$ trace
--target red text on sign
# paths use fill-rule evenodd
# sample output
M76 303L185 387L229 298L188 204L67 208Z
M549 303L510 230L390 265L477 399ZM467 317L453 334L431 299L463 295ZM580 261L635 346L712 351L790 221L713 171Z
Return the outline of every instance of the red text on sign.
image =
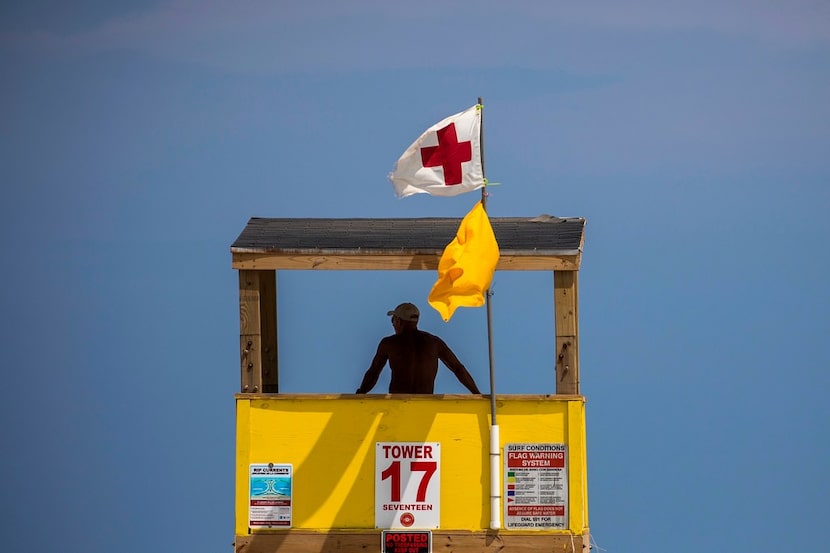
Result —
M426 495L429 483L431 478L437 470L437 462L433 461L410 461L410 472L424 472L419 483L416 495L416 502L422 502L426 501ZM390 499L393 503L401 501L401 461L393 461L381 474L382 480L391 479L391 488ZM431 451L431 446L415 446L429 448ZM393 446L393 448L401 446Z
M384 457L396 459L400 458L433 459L432 445L383 445Z

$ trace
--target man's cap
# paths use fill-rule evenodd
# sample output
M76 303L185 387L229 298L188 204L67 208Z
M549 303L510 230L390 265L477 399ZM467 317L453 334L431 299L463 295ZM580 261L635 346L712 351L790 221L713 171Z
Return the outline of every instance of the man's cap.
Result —
M420 313L418 307L411 303L402 303L395 308L394 310L387 313L388 316L395 316L404 321L418 322Z

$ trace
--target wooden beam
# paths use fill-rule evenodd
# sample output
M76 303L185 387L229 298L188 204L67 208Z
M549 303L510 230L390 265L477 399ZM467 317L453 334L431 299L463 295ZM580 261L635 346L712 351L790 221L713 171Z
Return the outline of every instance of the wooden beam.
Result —
M440 254L401 253L397 254L347 254L333 255L232 252L232 268L240 270L437 270ZM537 271L577 271L581 261L581 253L572 255L514 255L503 253L495 270Z
M366 394L305 393L282 393L276 398L270 394L256 393L241 393L235 394L235 399L264 399L280 401L307 400L358 400L362 402L373 401L386 401L390 399L406 400L439 399L450 401L479 401L483 398L490 398L489 393L480 395L467 393L460 394L390 394L381 392ZM586 401L583 395L540 394L496 394L496 400L538 400L561 401Z
M235 553L364 553L381 551L381 531L339 530L320 532L297 530L285 530L272 533L261 533L235 537ZM433 530L432 535L432 551L452 553L535 553L539 551L552 551L564 553L583 553L583 536L566 534L518 533L502 531L469 531ZM589 545L586 539L585 546Z
M554 298L556 342L556 362L555 369L557 394L580 394L579 367L578 316L578 271L554 271Z
M276 273L272 270L239 270L240 347L241 392L245 393L278 392L278 373L276 299Z

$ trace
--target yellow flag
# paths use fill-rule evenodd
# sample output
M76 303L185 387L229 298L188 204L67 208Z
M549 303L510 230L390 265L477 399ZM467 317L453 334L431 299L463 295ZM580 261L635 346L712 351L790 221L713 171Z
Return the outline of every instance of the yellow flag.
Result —
M438 278L428 297L429 304L439 312L445 322L450 320L457 307L478 307L484 305L484 292L489 288L499 257L499 249L488 217L481 202L478 202L462 221L454 240L446 246L438 265Z

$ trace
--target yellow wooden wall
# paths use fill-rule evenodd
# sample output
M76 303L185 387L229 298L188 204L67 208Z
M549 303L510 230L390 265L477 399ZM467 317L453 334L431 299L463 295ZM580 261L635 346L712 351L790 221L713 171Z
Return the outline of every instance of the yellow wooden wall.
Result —
M490 402L488 397L460 395L445 396L327 395L236 395L237 417L235 534L248 535L249 463L293 463L293 529L374 529L375 442L441 442L440 529L481 530L489 528L489 448ZM499 425L501 448L507 443L565 443L568 447L568 529L548 532L582 534L588 525L584 397L578 396L497 396L497 421Z

